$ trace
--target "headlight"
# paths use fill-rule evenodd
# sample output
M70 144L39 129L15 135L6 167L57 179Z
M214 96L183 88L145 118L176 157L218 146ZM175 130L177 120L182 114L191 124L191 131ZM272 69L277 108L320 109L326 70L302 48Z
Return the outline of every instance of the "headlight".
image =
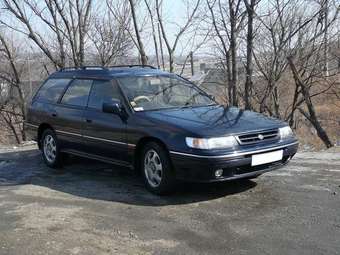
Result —
M294 135L293 131L292 130L289 126L284 127L280 128L279 127L279 132L281 140L282 139L287 139L285 138L293 137Z
M186 137L186 143L188 147L199 149L213 149L228 148L232 147L237 144L237 143L236 139L232 136L227 136L229 137L209 138L198 138Z

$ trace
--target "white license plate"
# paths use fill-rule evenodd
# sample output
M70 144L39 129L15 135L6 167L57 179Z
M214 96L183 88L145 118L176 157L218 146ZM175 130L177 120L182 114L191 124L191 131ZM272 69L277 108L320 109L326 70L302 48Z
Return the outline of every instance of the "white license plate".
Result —
M260 154L254 155L252 155L252 160L251 165L254 166L265 164L277 161L282 160L283 154L283 150L278 150L280 151L275 151L267 153Z

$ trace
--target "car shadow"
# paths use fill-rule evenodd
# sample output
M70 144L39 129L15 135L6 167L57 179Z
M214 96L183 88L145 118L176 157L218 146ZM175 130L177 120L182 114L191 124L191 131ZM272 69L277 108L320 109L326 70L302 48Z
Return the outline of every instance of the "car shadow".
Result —
M168 196L157 196L150 193L145 188L141 178L130 169L122 168L99 162L88 159L70 156L66 161L63 168L59 169L53 169L46 167L38 149L14 152L0 153L0 186L8 186L28 184L37 185L79 197L96 200L111 201L129 204L147 206L160 206L192 203L211 200L244 192L253 188L257 185L256 182L248 180L241 180L228 182L204 184L186 183L183 182L178 184L174 193Z

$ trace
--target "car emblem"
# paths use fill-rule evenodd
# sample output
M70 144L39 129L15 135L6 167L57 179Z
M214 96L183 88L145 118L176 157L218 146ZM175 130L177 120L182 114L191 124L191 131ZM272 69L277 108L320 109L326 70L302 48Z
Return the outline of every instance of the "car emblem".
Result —
M263 140L264 138L265 137L261 134L259 134L258 137L259 140Z

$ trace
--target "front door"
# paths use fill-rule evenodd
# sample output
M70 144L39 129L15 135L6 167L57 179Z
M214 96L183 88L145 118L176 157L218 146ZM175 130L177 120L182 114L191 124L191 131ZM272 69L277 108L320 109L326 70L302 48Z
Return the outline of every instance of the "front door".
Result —
M102 110L103 103L109 103L113 100L118 100L122 101L122 95L115 81L109 80L94 80L90 94L87 107L84 113L84 127L82 132L85 143L86 152L92 154L108 158L114 161L115 163L125 165L127 160L127 154L126 123L117 115L109 113L104 113Z

